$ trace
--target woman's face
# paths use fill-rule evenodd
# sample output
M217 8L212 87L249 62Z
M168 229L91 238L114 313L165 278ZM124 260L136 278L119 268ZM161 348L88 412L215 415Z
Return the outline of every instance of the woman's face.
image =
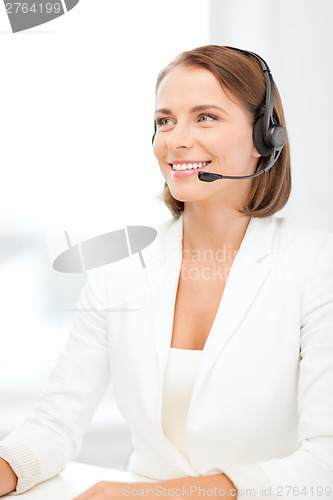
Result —
M205 171L228 175L248 175L254 173L259 156L253 144L251 117L246 109L228 98L215 77L209 70L198 66L187 67L180 65L171 70L162 81L158 90L156 100L156 114L157 130L153 147L154 153L157 158L163 175L174 198L184 202L210 200L222 200L233 203L247 200L252 180L219 180L209 183L198 180L197 171Z

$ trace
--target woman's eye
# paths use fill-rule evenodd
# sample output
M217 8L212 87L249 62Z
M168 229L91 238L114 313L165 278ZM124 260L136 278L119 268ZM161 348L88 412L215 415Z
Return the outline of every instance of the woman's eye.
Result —
M199 121L202 122L206 122L216 120L214 119L216 118L211 115L204 114L206 115L202 115L199 117Z
M155 120L156 121L156 125L160 127L161 126L166 126L173 122L170 119L166 118L160 118Z

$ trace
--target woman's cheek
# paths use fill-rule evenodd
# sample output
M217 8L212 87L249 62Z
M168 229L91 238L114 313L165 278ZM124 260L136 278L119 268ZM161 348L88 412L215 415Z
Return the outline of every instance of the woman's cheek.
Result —
M156 158L158 159L159 155L159 152L158 141L156 137L155 138L153 145L153 152Z
M153 143L153 151L156 157L157 156L158 157L165 146L165 141L163 137L163 133L162 136L160 132L157 128L155 135Z

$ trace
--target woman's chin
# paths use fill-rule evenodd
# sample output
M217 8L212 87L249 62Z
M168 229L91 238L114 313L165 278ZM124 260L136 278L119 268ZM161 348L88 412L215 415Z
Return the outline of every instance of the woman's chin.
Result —
M198 200L198 201L203 198L203 194L199 192L198 193L198 188L196 189L183 187L181 188L176 188L170 189L170 185L169 187L170 191L173 197L174 198L179 201L184 202L194 201Z

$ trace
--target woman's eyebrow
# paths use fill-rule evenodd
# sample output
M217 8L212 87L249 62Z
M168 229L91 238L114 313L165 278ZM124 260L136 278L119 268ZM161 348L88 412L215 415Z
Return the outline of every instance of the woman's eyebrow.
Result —
M159 108L161 109L157 109L155 112L155 114L159 113L168 115L172 114L171 110L170 110L166 108Z
M229 113L224 109L220 107L215 105L211 105L207 104L208 105L201 105L195 106L192 108L191 108L190 112L194 113L195 112L205 111L209 109L215 109L221 111L226 114L228 115Z
M220 107L215 105L211 105L207 104L208 105L199 105L195 106L190 109L190 113L194 113L208 110L209 109L215 109L221 111L227 115L229 114L227 111ZM155 111L155 114L159 113L168 115L172 114L172 111L166 108L160 108Z

